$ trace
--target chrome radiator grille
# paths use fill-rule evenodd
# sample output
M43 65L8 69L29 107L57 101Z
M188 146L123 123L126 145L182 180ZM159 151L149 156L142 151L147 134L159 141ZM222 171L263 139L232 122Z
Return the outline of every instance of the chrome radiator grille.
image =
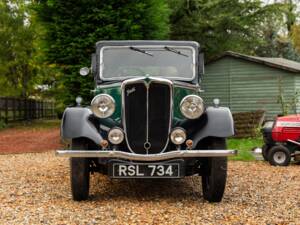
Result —
M154 154L164 151L168 143L171 124L172 108L172 85L170 81L163 79L158 79L154 78L147 82L142 79L132 79L124 82L122 86L123 106L123 122L127 144L131 151L141 154Z

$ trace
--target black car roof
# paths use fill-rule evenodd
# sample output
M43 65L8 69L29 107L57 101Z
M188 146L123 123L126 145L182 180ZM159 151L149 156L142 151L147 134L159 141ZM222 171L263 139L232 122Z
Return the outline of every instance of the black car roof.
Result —
M109 46L113 46L132 45L164 45L187 46L191 46L195 48L199 48L200 47L198 43L194 41L181 41L163 40L110 40L112 41L107 40L109 41L100 41L96 43L96 47Z

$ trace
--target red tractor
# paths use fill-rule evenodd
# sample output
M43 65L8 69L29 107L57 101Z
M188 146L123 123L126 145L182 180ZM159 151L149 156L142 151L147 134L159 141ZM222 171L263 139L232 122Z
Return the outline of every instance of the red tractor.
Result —
M289 165L292 157L296 161L300 161L300 115L290 115L288 116L279 117L274 121L267 121L262 129L263 136L265 144L262 148L262 152L263 158L267 161L272 165L277 166L285 166Z

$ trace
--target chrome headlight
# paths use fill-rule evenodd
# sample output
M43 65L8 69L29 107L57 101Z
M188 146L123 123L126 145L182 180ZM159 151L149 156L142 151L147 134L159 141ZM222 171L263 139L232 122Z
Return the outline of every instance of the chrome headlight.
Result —
M177 144L175 145L179 145L183 144L186 139L186 133L184 129L182 128L174 128L171 133L170 136L172 143Z
M189 95L185 97L184 97L181 102L180 105L180 110L183 115L188 119L196 119L198 118L203 114L204 110L204 106L202 98L196 95Z
M116 145L121 143L124 139L124 135L123 131L119 128L113 128L109 131L108 135L108 139L111 143Z
M115 102L113 98L109 95L105 94L98 94L100 95L95 96L91 103L91 109L94 114L98 117L101 118L105 118L109 117L114 113L115 109Z

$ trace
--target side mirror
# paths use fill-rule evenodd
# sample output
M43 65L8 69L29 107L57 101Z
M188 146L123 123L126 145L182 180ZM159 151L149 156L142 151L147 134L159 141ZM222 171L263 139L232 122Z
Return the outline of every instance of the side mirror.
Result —
M85 67L81 68L79 72L81 76L87 76L88 75L90 71L88 67Z

